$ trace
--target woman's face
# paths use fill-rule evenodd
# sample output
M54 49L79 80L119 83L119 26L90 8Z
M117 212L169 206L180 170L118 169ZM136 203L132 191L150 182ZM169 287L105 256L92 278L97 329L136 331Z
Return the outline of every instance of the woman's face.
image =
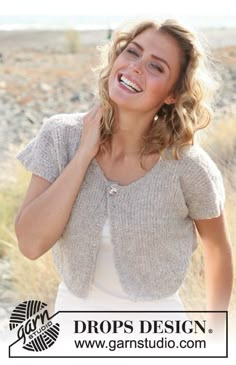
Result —
M133 39L116 59L110 74L108 85L110 98L117 106L123 109L133 110L137 112L150 113L150 115L154 115L164 103L173 103L174 99L171 93L173 86L178 79L180 69L181 51L175 39L169 35L161 32L153 28L149 28Z

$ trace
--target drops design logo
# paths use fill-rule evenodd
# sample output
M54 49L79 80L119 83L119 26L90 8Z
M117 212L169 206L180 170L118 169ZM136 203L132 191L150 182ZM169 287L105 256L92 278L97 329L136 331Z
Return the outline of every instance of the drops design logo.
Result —
M16 306L12 312L10 317L9 326L10 330L17 329L17 335L18 339L23 341L23 348L27 350L36 352L45 350L52 346L56 341L59 335L60 327L59 323L53 323L49 316L48 312L46 308L47 304L40 301L32 300L28 301L25 301Z

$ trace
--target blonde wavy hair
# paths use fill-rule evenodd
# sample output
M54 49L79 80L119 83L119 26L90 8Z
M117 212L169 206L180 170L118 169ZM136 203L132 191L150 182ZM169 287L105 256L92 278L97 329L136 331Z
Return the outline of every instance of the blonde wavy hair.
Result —
M173 37L178 43L183 55L181 62L180 73L177 81L172 90L176 99L175 103L170 105L164 104L158 112L158 118L157 122L152 122L147 134L143 136L143 146L140 152L140 163L143 169L142 160L143 156L156 153L165 158L163 154L166 147L172 147L172 156L176 159L180 159L180 151L183 147L194 143L194 136L195 132L206 127L210 123L213 114L212 109L213 96L218 86L218 82L211 66L212 62L209 52L204 50L199 41L194 33L177 22L176 20L168 19L161 23L157 23L154 21L142 21L137 24L133 24L126 29L118 30L114 33L112 39L108 45L100 47L101 55L101 64L97 67L98 75L98 98L100 103L104 110L103 118L101 124L101 137L99 149L102 153L109 150L112 135L115 131L114 118L114 109L112 100L109 98L108 81L111 70L116 59L132 40L141 33L150 28L154 28Z

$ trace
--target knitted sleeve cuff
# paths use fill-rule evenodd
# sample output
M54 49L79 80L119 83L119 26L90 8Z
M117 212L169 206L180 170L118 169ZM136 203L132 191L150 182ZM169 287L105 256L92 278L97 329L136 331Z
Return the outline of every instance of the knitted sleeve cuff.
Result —
M52 116L43 124L37 136L30 141L21 151L17 153L16 157L23 165L26 169L30 171L34 174L38 176L42 177L50 182L54 182L59 175L59 167L57 159L57 155L52 133L56 126L55 123L55 118L56 117Z
M196 149L199 153L194 156L186 162L184 173L181 177L181 183L185 199L189 212L189 216L193 219L208 219L220 216L224 208L225 198L225 191L223 179L220 171L217 166L207 153L200 148Z

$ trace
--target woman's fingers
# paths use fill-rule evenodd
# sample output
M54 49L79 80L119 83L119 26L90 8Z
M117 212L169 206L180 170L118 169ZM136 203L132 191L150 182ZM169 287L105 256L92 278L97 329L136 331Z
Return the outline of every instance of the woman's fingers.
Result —
M100 138L100 129L103 112L102 108L98 103L84 116L83 121L84 121L83 126L82 134L81 136L79 150L83 150L83 153L87 154L93 158L97 153L99 148Z

